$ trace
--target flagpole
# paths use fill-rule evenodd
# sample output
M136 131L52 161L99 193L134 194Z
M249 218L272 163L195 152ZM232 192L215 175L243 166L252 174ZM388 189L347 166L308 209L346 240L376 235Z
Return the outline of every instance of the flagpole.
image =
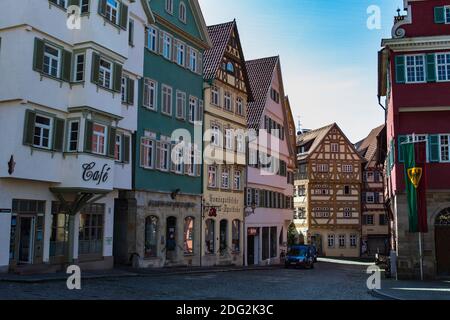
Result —
M425 280L424 279L423 266L423 253L422 238L422 234L423 233L419 232L419 247L420 267L420 271L421 281Z

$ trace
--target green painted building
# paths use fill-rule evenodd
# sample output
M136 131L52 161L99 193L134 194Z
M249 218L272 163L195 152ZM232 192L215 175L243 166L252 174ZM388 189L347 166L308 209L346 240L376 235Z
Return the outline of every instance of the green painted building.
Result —
M197 0L151 0L149 3L153 20L146 30L144 70L144 76L139 83L138 131L134 138L133 192L124 192L118 201L115 216L116 230L114 255L118 263L131 263L136 267L160 267L178 265L201 265L200 245L201 237L200 231L202 200L202 172L200 162L202 146L201 139L203 115L203 53L211 44L202 13ZM184 149L177 148L180 142L184 142ZM195 131L200 141L194 141Z

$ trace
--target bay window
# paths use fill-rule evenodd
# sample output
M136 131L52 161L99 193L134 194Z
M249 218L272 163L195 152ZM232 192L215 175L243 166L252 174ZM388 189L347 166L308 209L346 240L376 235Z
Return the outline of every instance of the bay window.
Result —
M79 124L79 120L71 120L73 121L69 121L69 132L68 151L70 152L74 152L78 151L79 129L80 130Z
M43 72L48 75L53 77L58 78L60 77L61 61L61 50L54 47L47 44L46 44L44 49L44 53Z
M75 57L75 76L74 81L76 82L80 82L84 81L84 77L85 59L85 54L83 53L79 54L76 54Z
M119 12L119 4L118 0L106 0L106 18L110 21L115 24L118 24Z
M100 59L99 74L99 85L109 89L112 89L112 73L113 75L112 67L112 63L102 58Z
M105 155L106 153L106 146L107 128L106 126L96 123L93 124L92 141L92 152L96 154Z

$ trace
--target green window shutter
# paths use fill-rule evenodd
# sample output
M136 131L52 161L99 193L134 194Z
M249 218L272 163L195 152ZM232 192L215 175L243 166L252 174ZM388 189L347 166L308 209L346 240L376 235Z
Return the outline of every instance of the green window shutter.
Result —
M404 83L406 82L405 67L405 56L396 56L395 59L396 80L397 83Z
M69 0L68 3L68 7L72 6L73 5L80 6L80 0Z
M131 105L134 105L134 97L135 83L133 79L128 78L127 81L127 103Z
M35 37L34 55L33 62L33 66L34 70L39 72L43 72L43 71L44 49L45 45L44 41L40 39L36 38Z
M72 61L72 53L68 51L64 50L62 52L62 64L61 77L63 81L69 82L71 81Z
M99 3L99 14L103 16L106 16L106 0L100 0Z
M114 66L114 75L113 86L113 90L117 92L121 92L121 88L122 74L123 69L122 65L115 63Z
M429 161L432 162L439 162L440 160L440 152L439 135L430 135L429 138Z
M33 144L33 140L35 123L36 114L34 111L30 110L26 110L25 115L24 129L23 144L26 145L31 145Z
M435 54L427 54L427 82L436 82L437 79L436 76Z
M86 120L85 134L84 149L85 152L92 152L92 146L93 128L93 122L88 120Z
M92 83L97 84L99 83L99 77L100 59L100 55L94 52L92 56L92 62L91 81Z
M407 141L407 136L401 135L403 136L399 136L398 141L398 160L400 163L404 163L404 147L403 143Z
M130 136L126 135L123 135L122 138L122 161L125 163L130 163Z
M435 7L434 10L434 19L436 24L444 24L445 22L445 7Z
M120 14L119 12L120 20L120 27L125 30L127 30L128 20L128 6L123 3L120 3Z
M62 152L63 151L64 139L65 121L63 119L55 118L54 117L54 121L53 142L53 150L58 152Z
M115 156L115 150L116 136L116 132L117 132L116 128L110 127L108 127L108 144L107 149L108 147L108 154L107 152L108 157L114 158Z

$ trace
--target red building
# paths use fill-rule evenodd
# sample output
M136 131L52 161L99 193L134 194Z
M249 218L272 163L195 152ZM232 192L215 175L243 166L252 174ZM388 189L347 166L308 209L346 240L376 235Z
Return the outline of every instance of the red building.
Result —
M387 204L393 220L393 248L397 257L397 270L399 278L418 278L420 273L419 234L408 233L408 209L405 190L404 160L400 149L403 142L424 141L427 145L427 208L429 232L422 235L423 268L426 277L450 276L450 156L449 152L450 132L450 0L404 0L406 15L398 15L395 20L391 38L382 40L382 49L379 53L379 97L386 97L387 127L387 142L388 154L386 166L386 190Z

